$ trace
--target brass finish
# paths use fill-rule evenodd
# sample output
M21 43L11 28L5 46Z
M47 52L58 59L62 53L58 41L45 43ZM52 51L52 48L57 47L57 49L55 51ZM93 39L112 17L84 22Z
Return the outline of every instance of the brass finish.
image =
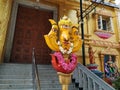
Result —
M57 73L59 77L59 81L62 86L62 90L68 90L68 87L71 82L71 77L72 73L68 74L60 73L62 72L57 72Z

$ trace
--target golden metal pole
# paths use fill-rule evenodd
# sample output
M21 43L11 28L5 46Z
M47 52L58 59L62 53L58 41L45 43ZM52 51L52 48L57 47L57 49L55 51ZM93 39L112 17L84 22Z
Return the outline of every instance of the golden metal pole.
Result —
M64 73L59 72L57 73L59 77L59 81L62 86L62 90L68 90L68 87L71 82L71 77L72 73L68 74L64 74Z
M68 85L62 85L62 90L68 90Z

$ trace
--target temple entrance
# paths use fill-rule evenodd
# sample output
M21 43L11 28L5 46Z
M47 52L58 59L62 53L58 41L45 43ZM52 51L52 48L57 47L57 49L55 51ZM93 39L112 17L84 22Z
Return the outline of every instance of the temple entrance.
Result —
M19 4L18 9L16 20L15 30L14 35L12 48L10 58L10 62L15 63L31 63L32 61L32 48L35 48L35 55L37 64L50 64L51 58L49 54L51 53L51 51L46 44L44 39L44 35L48 33L51 27L50 23L49 23L48 19L53 18L53 11L41 9L36 9L32 7L22 6L24 5L20 5Z

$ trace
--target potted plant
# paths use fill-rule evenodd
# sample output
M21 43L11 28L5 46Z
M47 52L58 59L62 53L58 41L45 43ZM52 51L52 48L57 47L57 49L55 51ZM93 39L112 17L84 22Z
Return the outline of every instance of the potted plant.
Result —
M112 82L113 83L113 87L117 90L120 90L120 77L119 77Z

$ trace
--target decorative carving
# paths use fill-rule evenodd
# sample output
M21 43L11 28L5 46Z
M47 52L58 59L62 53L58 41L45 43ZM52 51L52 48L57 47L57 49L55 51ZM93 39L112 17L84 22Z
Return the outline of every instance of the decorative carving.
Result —
M101 54L106 55L104 54L111 55L119 55L116 51L115 49L111 49L111 47L107 47L107 48L101 51Z
M105 47L109 47L107 46L114 48L120 48L120 47L119 43L107 41L99 40L91 40L91 44L95 46Z
M107 16L108 17L112 17L112 13L102 9L98 10L94 13L94 15L98 14L97 15Z

